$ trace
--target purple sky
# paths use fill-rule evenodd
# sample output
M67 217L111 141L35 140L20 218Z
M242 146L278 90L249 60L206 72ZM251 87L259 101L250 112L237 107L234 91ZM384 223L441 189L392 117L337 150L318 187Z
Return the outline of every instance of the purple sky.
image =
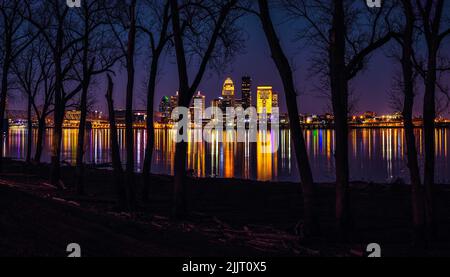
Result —
M215 72L207 72L199 88L201 92L207 96L207 106L215 98L221 94L222 84L229 75L235 83L237 97L241 97L240 90L241 76L248 74L253 78L253 101L255 101L256 85L272 85L275 91L280 93L280 103L282 111L285 111L285 100L281 81L270 55L264 34L258 20L251 15L242 20L244 29L248 36L244 53L236 57L220 75ZM379 113L387 113L392 112L393 108L389 100L389 93L393 82L392 78L399 70L398 65L392 60L385 56L393 46L388 45L384 48L379 50L372 56L367 69L351 82L358 99L356 110L360 112L370 110ZM300 111L304 113L322 113L328 111L328 99L324 98L322 94L316 90L317 79L308 77L310 66L309 60L310 50L304 47L302 42L294 41L296 29L292 24L286 23L277 25L283 45L296 69L295 78L297 88L301 93L298 99ZM156 97L156 106L163 95L173 95L177 89L178 82L175 57L169 56L165 58L164 65L159 78ZM136 108L145 108L145 77L147 73L144 66L138 67L137 88L139 96L135 102ZM416 108L416 113L420 113L421 107L421 90L420 88ZM119 80L122 92L125 88L125 77L123 75ZM444 50L450 50L450 38L444 44ZM122 97L118 103L124 103L125 92ZM445 83L450 84L448 74Z
M199 90L207 96L207 106L211 100L220 95L223 82L229 75L235 81L237 97L240 97L240 83L242 75L250 75L253 80L253 101L255 100L256 86L261 85L272 85L275 91L280 93L280 100L281 110L285 112L285 103L282 84L277 71L270 56L266 40L259 22L254 16L246 16L241 23L248 37L244 53L236 57L220 75L215 72L207 72L200 86ZM372 57L368 65L368 69L360 74L351 83L359 100L356 109L359 112L370 110L379 113L386 113L394 111L389 102L389 92L392 86L392 78L399 69L397 64L391 59L386 58L386 54L392 46L388 46L377 51ZM298 28L291 22L276 25L286 52L296 68L295 77L297 88L301 93L298 100L301 113L323 113L328 111L328 99L324 98L322 94L314 89L317 84L317 78L308 78L308 71L310 67L309 58L311 50L304 46L303 42L294 41ZM173 54L166 57L163 61L156 94L155 107L157 107L162 96L175 94L178 84L175 58ZM135 109L145 109L145 85L149 60L142 54L137 60L135 99L134 103ZM116 87L115 93L116 97L116 105L118 109L124 107L126 78L123 68L115 79ZM103 75L98 81L98 85L93 89L93 93L98 98L95 108L105 111L104 89L105 79ZM421 105L420 99L422 94L420 88L416 108L416 114L420 113ZM444 42L443 52L450 52L450 38ZM449 73L444 81L445 85L450 85ZM274 22L280 22L279 16L275 15ZM17 106L21 106L24 101L15 101Z

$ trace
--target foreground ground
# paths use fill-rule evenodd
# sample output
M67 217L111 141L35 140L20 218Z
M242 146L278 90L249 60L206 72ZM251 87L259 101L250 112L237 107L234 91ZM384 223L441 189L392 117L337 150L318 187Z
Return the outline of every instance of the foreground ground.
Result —
M66 256L66 245L73 242L81 244L83 256L287 256L364 256L366 245L374 242L381 245L384 256L433 255L438 256L450 254L450 187L439 186L439 210L440 232L438 241L433 243L423 252L414 252L410 246L410 199L408 186L397 184L386 185L357 183L352 185L352 203L356 225L352 243L335 244L333 213L334 209L334 190L332 185L318 185L318 207L323 236L306 241L302 240L301 197L298 185L290 183L266 183L235 180L213 179L193 179L189 186L190 217L183 221L174 221L169 219L171 199L171 178L166 176L152 176L152 197L148 204L140 203L138 211L132 214L114 212L115 197L112 173L106 170L87 168L86 181L87 194L81 197L76 195L73 188L74 170L70 167L63 167L63 178L68 189L60 191L49 185L46 180L50 169L45 165L26 166L20 162L8 161L4 173L0 175L0 256Z

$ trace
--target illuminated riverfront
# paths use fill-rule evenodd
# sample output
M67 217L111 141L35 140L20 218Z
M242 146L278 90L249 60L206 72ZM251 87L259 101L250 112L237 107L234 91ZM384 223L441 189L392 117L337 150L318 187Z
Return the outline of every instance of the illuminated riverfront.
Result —
M280 99L279 94L275 92L273 87L269 85L258 85L255 90L256 94L252 99L252 79L248 76L243 76L240 85L240 99L238 93L239 89L230 76L225 79L220 90L220 97L214 99L211 94L207 95L199 91L193 97L190 108L190 118L192 126L201 124L206 125L211 119L206 118L205 110L210 107L219 109L223 114L223 122L230 125L230 118L226 110L230 108L235 109L241 108L246 109L255 108L259 120L264 113L271 117L273 110L278 109L280 127L284 129L289 128L288 114L280 110ZM377 114L371 111L360 113L348 116L348 123L351 128L403 128L403 116L401 112L394 112L387 114ZM177 114L172 113L178 106L179 96L177 92L172 95L166 95L161 98L153 115L155 129L171 129L174 125ZM304 129L334 129L334 117L331 112L319 114L313 114L309 113L299 114L299 121ZM87 118L87 129L110 129L108 117L101 111L96 110L88 113ZM17 110L8 110L6 115L9 128L25 127L27 123L25 111ZM67 129L78 129L82 112L78 110L66 110L63 123L63 127ZM146 129L148 113L143 110L133 110L133 128L138 129ZM115 110L117 128L121 129L125 128L125 110ZM450 128L450 119L444 114L435 119L437 127ZM413 118L414 127L423 127L423 120L421 116L417 116ZM46 122L48 128L54 125L52 117L47 117ZM231 126L234 121L234 128L237 128L237 119L231 121ZM33 125L38 126L37 118L33 118ZM199 122L195 122L197 115Z
M281 131L259 130L253 141L248 134L244 142L237 142L237 121L226 131L215 130L209 134L209 140L199 140L203 135L201 129L190 129L189 134L187 168L195 177L235 178L265 181L299 181L299 177L289 127L289 121L287 113L279 113ZM406 163L406 154L402 113L396 112L380 115L370 111L349 116L348 121L350 127L349 142L352 179L376 182L388 182L396 178L409 179ZM201 92L197 92L194 96L189 111L191 127L205 126L211 119L206 119L205 112L209 103L224 113L223 120L228 126L229 119L226 112L228 108L255 108L258 115L266 113L270 116L275 108L279 108L279 96L270 85L256 86L252 103L252 79L246 75L242 79L239 98L239 87L230 77L226 78L221 87L219 98L211 99ZM330 112L321 114L299 114L299 121L305 130L307 146L314 176L318 182L333 182L335 177L335 166L334 117ZM152 167L153 173L174 175L175 139L175 124L172 113L178 105L179 95L175 93L161 98L154 115L155 143ZM102 111L94 111L88 114L87 121L86 153L84 159L86 163L103 167L111 167L111 158L109 122L107 117ZM26 145L26 122L23 111L8 112L9 129L3 155L18 159L25 159ZM450 183L450 166L447 160L449 154L448 143L450 120L439 116L436 120L436 146L438 182ZM64 134L62 145L62 159L69 164L75 165L80 112L76 110L67 110L63 124ZM142 170L147 137L146 128L148 115L146 111L134 110L133 116L135 159L137 172ZM115 110L121 155L125 158L125 110ZM417 144L421 165L424 157L423 119L415 116L413 123L416 127ZM50 116L47 120L43 161L49 162L52 142L53 122ZM37 130L33 130L35 138Z
M257 143L235 143L236 135L233 131L223 131L223 142L219 142L219 134L215 132L211 143L201 142L189 143L188 154L188 168L193 169L195 176L204 177L216 177L249 179L267 181L299 181L289 130L280 130L280 149L274 154L262 153L262 147L271 146L270 142L275 136L269 132L264 133L259 131ZM385 182L397 177L408 179L405 154L404 131L398 128L380 129L353 129L350 133L350 161L354 179L378 182ZM314 173L318 181L323 182L334 180L334 130L306 130L306 141ZM153 160L153 172L159 174L173 174L173 164L175 152L174 131L159 129L156 133L155 153ZM85 161L90 164L107 166L111 162L109 133L108 129L93 129L88 134ZM437 182L450 183L449 143L450 129L436 129ZM10 157L21 159L25 159L26 139L26 128L12 128L9 133L4 154ZM62 160L71 164L75 164L77 139L77 129L65 129L62 147ZM142 168L144 157L146 131L138 128L135 132L135 159L138 169ZM47 129L43 161L49 162L50 148L52 140L51 129ZM124 129L118 132L122 156L125 152ZM418 141L423 142L422 131L418 128L416 132ZM419 156L423 157L423 151L422 143L418 143ZM198 131L191 131L191 140L200 135Z
M349 117L349 126L353 128L403 128L403 118L401 113L395 113L383 115L377 115L371 111L366 113ZM299 115L299 119L303 127L307 129L330 129L334 128L334 120L332 115L327 113L322 115L312 114L303 114ZM154 124L155 129L170 129L174 127L174 123L170 118L170 113L165 113L157 112L154 116L155 119ZM78 111L69 111L66 115L66 119L63 125L65 129L78 129L79 123ZM107 118L90 118L88 121L90 129L109 129L109 123ZM147 116L145 112L141 111L134 111L134 117L135 119L133 125L135 129L145 129ZM26 126L26 119L18 117L9 118L9 128L21 128ZM436 127L445 128L450 128L450 119L443 117L436 118ZM195 102L200 103L201 109L198 114L204 115L205 103L204 95L197 94ZM280 126L283 128L289 128L288 114L280 113ZM423 122L422 118L418 117L413 120L414 127L423 127ZM272 112L266 102L264 107L259 105L258 111L262 112L263 110ZM117 127L121 129L125 128L124 120L117 121ZM47 126L51 128L53 125L52 119L47 119ZM196 111L193 105L190 110L193 115ZM205 125L209 120L203 119ZM117 111L118 114L124 111ZM37 125L35 121L32 124Z

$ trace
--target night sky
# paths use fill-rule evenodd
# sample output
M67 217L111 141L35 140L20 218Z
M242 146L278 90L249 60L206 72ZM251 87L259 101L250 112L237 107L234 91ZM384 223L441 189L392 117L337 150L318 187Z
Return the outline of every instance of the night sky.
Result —
M241 23L247 35L246 48L243 53L235 58L223 73L219 75L215 72L208 72L205 76L199 90L207 96L207 106L211 100L221 95L222 85L228 75L235 81L237 97L241 97L240 90L241 77L246 74L250 75L254 81L252 90L254 104L256 96L256 85L272 85L275 92L283 93L282 83L277 70L270 55L270 51L258 19L253 16L246 16ZM376 52L371 58L366 70L351 82L358 99L356 110L362 112L369 110L379 113L388 113L394 110L389 100L389 93L392 89L393 77L400 69L396 63L386 55L393 49L393 42ZM323 94L316 89L317 79L309 77L310 63L310 49L305 47L303 42L295 40L296 32L300 26L295 26L292 21L282 23L281 14L275 14L274 19L284 47L296 70L295 77L297 88L301 94L298 100L300 111L304 113L321 113L329 111L328 99L324 98ZM158 85L156 99L157 104L163 95L172 95L177 89L178 80L175 61L175 57L171 56L166 58L165 66L160 77ZM144 107L144 95L135 101L137 107ZM280 103L282 111L286 111L284 95L280 95ZM421 107L421 95L417 98L416 113L420 113ZM450 39L446 39L443 49L450 53ZM138 84L142 91L145 91L142 79ZM450 85L449 77L447 73L446 80L446 85Z
M271 58L269 49L259 21L256 17L249 15L240 20L240 24L246 33L247 39L243 53L235 57L220 74L214 71L210 71L206 73L200 86L199 90L207 96L207 106L211 105L210 101L220 95L223 82L228 76L232 77L236 87L236 97L240 98L240 84L242 75L250 75L253 80L253 100L255 104L256 86L261 85L272 85L275 92L280 92L280 103L282 112L286 111L282 84L277 71ZM389 99L389 93L392 89L394 75L400 71L398 64L386 56L393 47L393 41L378 51L371 58L367 69L351 82L358 99L356 112L373 111L380 113L388 113L394 111ZM296 32L299 28L296 24L302 24L290 21L282 23L281 13L277 11L274 15L274 21L284 47L295 68L295 79L297 88L301 94L298 100L300 111L304 113L322 113L330 111L327 99L315 89L318 79L308 77L310 62L311 49L305 46L304 42L295 40ZM177 91L178 81L174 54L170 54L164 58L160 72L155 103L155 109L164 95L173 95ZM147 70L150 60L142 50L140 55L137 59L135 94L135 109L145 109L145 98ZM123 68L115 77L116 89L116 108L124 108L126 80L125 71ZM106 78L102 75L92 93L97 97L95 108L105 111L104 86ZM421 108L422 88L420 88L417 96L415 113L419 115ZM450 52L450 40L448 37L441 48L443 53ZM444 82L445 86L450 86L450 74L446 74ZM13 101L19 106L25 101ZM448 112L444 115L449 116Z

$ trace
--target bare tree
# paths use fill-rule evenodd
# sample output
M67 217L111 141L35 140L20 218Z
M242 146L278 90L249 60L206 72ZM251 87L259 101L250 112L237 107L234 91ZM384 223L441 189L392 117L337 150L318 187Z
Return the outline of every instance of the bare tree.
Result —
M42 39L40 39L40 47L39 45L40 52L37 58L38 60L39 70L43 80L41 87L33 102L33 108L38 120L38 129L37 136L34 159L34 162L40 163L43 149L43 141L47 125L46 120L53 112L53 104L55 84L55 77L53 73L53 60L51 56L51 51L46 42Z
M155 135L154 132L153 118L154 110L154 101L160 58L170 42L171 36L169 28L170 22L170 14L169 1L159 1L147 0L145 6L146 12L151 20L151 22L147 22L139 25L138 28L140 30L148 36L150 42L149 44L151 56L151 62L148 80L147 91L147 123L146 125L147 137L144 162L143 167L143 200L148 202L150 183L149 177L151 170Z
M440 0L428 0L424 1L416 0L427 49L427 59L424 65L419 65L421 74L424 80L424 84L425 88L423 106L424 131L425 149L425 170L424 174L425 200L426 224L431 238L436 237L437 227L435 201L435 133L436 107L436 89L438 87L438 73L440 69L439 60L439 55L442 43L447 36L450 36L450 30L449 26L444 26L443 12L446 7L448 8L448 1ZM443 5L447 2L446 6Z
M40 72L40 67L38 57L41 53L42 49L38 43L34 43L24 51L22 53L14 62L12 66L14 74L18 82L19 89L27 99L27 138L26 159L26 163L30 164L31 160L32 142L32 138L33 129L32 120L33 106L35 106L35 100L38 93L42 86L45 76L41 70Z
M290 64L279 41L278 36L272 21L269 10L269 5L267 0L259 0L259 17L262 23L265 34L270 47L273 59L277 67L284 86L286 100L288 111L291 133L301 178L304 206L305 234L308 235L318 234L319 227L314 207L314 182L307 151L302 127L300 123L297 102L297 95L294 83L293 74Z
M82 38L76 34L77 23L74 16L74 12L63 2L56 0L50 0L43 3L37 3L28 0L23 4L26 8L24 16L34 27L38 29L50 48L54 67L53 72L55 77L54 84L54 109L53 113L54 123L53 133L54 131L51 159L52 164L51 177L51 183L59 188L64 188L64 184L61 180L60 165L61 151L62 129L66 105L81 90L81 86L72 87L67 83L73 80L70 75L77 60L78 46ZM39 18L35 15L39 13Z
M214 59L224 55L230 56L237 44L231 42L239 42L231 40L233 35L239 35L234 26L237 17L240 17L234 13L237 11L238 0L216 1L184 1L170 0L171 15L175 49L176 53L179 82L179 107L183 107L188 108L192 98L201 82L209 63L210 65ZM187 142L184 141L176 143L175 164L174 193L173 215L178 218L186 217L187 209L186 180L186 166ZM188 67L187 61L189 53L194 53L198 61L199 66L193 73L194 78L192 84L189 80Z
M16 0L2 0L0 3L0 31L2 34L0 38L0 50L2 54L0 59L1 63L1 84L0 107L0 133L5 129L4 122L9 85L9 76L14 62L18 57L34 40L37 36L37 32L33 34L27 23L22 16L22 1ZM0 137L0 171L2 170L3 152L3 134Z
M112 10L108 14L108 20L112 33L116 40L121 52L125 58L125 66L127 73L126 106L125 124L126 124L125 136L126 146L126 159L125 180L128 200L128 205L132 208L134 207L136 198L135 185L135 177L134 146L133 117L133 99L135 83L135 60L137 36L137 0L132 0L127 2L123 1L116 1Z
M78 13L78 18L81 23L79 35L82 37L82 49L79 53L81 62L80 64L81 70L75 68L81 87L80 103L79 108L81 113L78 134L78 139L76 160L77 174L77 192L84 195L84 165L83 160L85 149L85 143L86 125L88 109L88 93L91 87L93 79L98 75L110 70L116 62L122 57L113 50L114 44L112 40L110 31L106 24L107 19L105 9L111 9L106 0L94 0L90 1L84 0L80 8L76 9Z
M416 140L414 132L413 113L416 92L415 87L416 80L414 66L414 57L415 25L417 20L416 16L414 0L401 0L402 13L400 14L404 20L398 34L394 36L401 48L401 56L400 60L402 69L402 77L399 81L401 90L403 94L403 116L408 165L411 182L411 197L413 221L413 244L418 247L423 247L425 242L424 208L423 201L422 183L418 159L418 153L416 145Z
M114 102L113 99L114 85L111 77L108 73L108 85L107 92L105 96L107 101L109 115L108 115L110 127L110 139L111 147L112 161L114 176L115 183L117 192L118 202L118 209L120 210L129 209L127 201L126 190L123 183L123 169L120 156L120 150L118 140L118 135L115 116Z
M323 76L324 89L331 92L331 100L334 116L336 146L335 153L336 175L336 214L338 237L342 240L348 240L353 224L353 220L350 209L348 145L348 125L350 81L362 71L365 67L367 60L373 52L387 43L392 37L392 33L383 28L385 15L390 11L388 3L384 3L383 7L378 9L371 9L367 8L364 1L337 0L333 1L321 0L282 0L283 5L293 17L300 17L307 23L307 27L302 31L301 35L314 45L318 54L314 62L313 69ZM364 25L363 29L359 25Z

